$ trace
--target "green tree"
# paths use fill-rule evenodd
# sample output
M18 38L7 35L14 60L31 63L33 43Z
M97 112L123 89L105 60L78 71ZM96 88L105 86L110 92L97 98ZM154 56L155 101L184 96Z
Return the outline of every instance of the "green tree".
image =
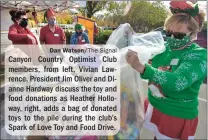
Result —
M107 3L105 7L106 7L107 13L101 16L96 16L96 20L99 26L110 26L114 27L118 26L121 22L119 21L122 21L124 10L126 6L126 2L121 2L111 1Z
M122 2L110 1L107 5L106 7L109 12L110 13L114 15L122 15L127 4L125 3L127 2Z
M97 12L105 8L107 3L109 3L109 1L87 1L86 3L86 7L87 17L90 18Z
M154 2L152 3L153 9L153 13L151 14L150 23L150 27L152 28L156 28L160 26L163 26L164 22L167 17L168 13L166 8L164 4L162 3L164 2L156 1L158 2Z
M85 16L86 7L81 7L77 10L80 12L80 15Z
M108 10L110 14L106 15L106 19L109 21L112 21L115 27L116 26L117 26L122 23L123 19L124 10L127 4L126 2L119 2L113 1L115 2L110 2L108 5L107 11Z
M133 27L135 31L140 32L147 32L153 29L154 28L161 26L163 26L166 16L167 18L167 13L164 4L161 2L151 2L153 3L146 1L134 1L133 0L131 9L129 12L125 17L126 21L130 23Z
M116 27L121 24L126 23L130 23L136 32L147 32L153 29L158 27L163 26L163 25L168 13L166 7L165 7L163 2L158 1L154 2L150 2L146 1L142 0L144 1L132 1L131 3L131 7L127 14L125 15L124 16L124 11L127 5L127 3L125 2L121 2L111 1L105 5L106 8L109 12L102 17L96 17L96 21L97 21L99 26L112 26Z

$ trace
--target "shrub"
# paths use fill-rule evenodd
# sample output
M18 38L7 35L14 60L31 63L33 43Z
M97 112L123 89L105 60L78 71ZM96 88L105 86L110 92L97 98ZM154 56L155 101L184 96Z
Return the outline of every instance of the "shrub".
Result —
M66 39L66 44L70 44L70 40L71 36L73 33L70 31L65 31Z
M97 36L95 38L95 42L94 40L95 44L106 44L106 43L113 31L111 30L99 30L99 32Z

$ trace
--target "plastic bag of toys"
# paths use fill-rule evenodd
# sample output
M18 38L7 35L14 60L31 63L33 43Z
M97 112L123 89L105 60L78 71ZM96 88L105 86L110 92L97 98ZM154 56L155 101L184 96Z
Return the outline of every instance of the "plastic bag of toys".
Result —
M118 29L114 31L109 40L106 44L116 45L120 50L120 54L121 78L120 76L121 82L121 114L120 131L116 135L108 137L108 140L113 140L130 139L132 140L139 139L140 133L144 118L144 93L144 89L143 85L142 80L139 73L132 68L126 61L126 55L129 49L130 50L137 52L139 58L141 63L145 64L156 55L161 53L165 51L164 41L161 32L150 32L146 34L135 34L129 24L120 25Z

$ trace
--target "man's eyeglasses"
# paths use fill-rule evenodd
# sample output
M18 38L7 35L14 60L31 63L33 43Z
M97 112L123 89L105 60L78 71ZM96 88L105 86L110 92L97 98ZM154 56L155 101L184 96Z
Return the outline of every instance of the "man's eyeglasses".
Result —
M185 33L173 32L164 30L163 32L165 33L167 37L171 37L173 34L174 38L179 39L183 39L186 35L190 35L190 33Z

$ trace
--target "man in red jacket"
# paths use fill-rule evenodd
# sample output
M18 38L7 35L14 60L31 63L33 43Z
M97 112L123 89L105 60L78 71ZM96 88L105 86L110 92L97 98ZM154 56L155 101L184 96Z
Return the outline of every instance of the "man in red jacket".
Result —
M40 33L40 40L41 44L66 44L66 37L64 32L63 29L56 25L56 19L55 14L52 8L49 8L46 12L47 22L48 20L48 25L45 26L41 28Z
M8 13L10 13L12 21L14 22L14 24L10 26L8 35L8 39L12 41L13 44L38 44L37 40L34 34L27 28L28 24L28 19L25 11L22 11L12 10Z

